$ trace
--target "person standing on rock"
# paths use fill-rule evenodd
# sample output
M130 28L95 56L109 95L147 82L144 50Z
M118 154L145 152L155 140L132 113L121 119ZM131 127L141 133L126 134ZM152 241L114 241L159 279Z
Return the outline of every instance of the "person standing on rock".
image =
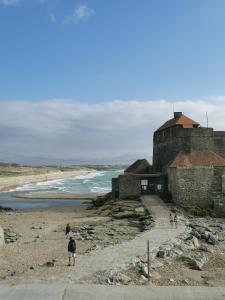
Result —
M71 230L70 226L68 223L65 230L66 237L68 237Z
M71 265L75 266L76 249L76 243L74 239L72 238L74 237L70 237L70 239L68 245L68 251L69 257L68 266L72 266Z
M171 228L173 228L174 219L173 218L172 214L170 212L169 219L169 220Z
M178 221L177 214L174 215L174 220L175 228L179 227L178 226Z

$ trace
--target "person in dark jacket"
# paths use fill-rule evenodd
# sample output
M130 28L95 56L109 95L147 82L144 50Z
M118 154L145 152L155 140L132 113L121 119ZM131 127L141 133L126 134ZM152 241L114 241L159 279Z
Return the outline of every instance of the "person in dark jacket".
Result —
M68 245L68 249L69 259L68 266L72 266L71 265L75 266L76 249L76 243L74 239L72 238L74 237L70 237L70 239Z

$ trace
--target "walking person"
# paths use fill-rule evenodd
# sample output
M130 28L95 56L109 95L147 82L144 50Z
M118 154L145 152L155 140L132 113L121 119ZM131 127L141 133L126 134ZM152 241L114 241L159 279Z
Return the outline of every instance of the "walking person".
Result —
M76 249L76 243L74 239L72 238L74 237L70 237L68 245L68 251L69 257L68 266L73 266L71 265L75 266Z
M174 215L174 220L175 228L179 227L178 226L178 221L177 214Z
M71 230L70 226L68 223L65 230L66 237L68 237Z
M171 228L173 228L174 219L173 218L172 214L170 212L169 219L169 220Z

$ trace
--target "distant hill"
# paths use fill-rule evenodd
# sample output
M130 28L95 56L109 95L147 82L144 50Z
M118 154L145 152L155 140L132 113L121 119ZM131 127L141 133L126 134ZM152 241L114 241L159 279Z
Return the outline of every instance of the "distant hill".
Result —
M25 165L14 163L10 163L0 162L0 177L6 176L10 176L31 175L36 175L43 174L60 171L64 172L68 171L83 170L88 170L86 169L93 170L113 170L122 169L126 167L127 166L115 165L82 165L60 166L33 166Z
M114 170L125 169L129 166L127 165L122 164L120 165L121 164L103 165L93 165L95 164L91 165L93 164L89 165L90 164L86 165L81 165L86 167L88 168L92 168L96 170Z

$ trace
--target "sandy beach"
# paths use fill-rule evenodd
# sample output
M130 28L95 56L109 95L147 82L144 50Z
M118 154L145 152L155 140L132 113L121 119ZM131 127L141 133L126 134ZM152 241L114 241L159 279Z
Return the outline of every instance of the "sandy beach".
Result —
M77 245L77 259L80 260L83 254L88 253L99 247L103 248L111 245L115 245L125 240L132 239L139 232L139 226L131 225L129 219L114 219L108 215L107 211L102 211L98 209L90 209L90 205L76 205L44 208L22 209L10 211L0 211L1 226L4 227L6 244L1 246L0 257L0 279L10 283L14 283L36 281L42 282L68 279L68 275L70 271L67 266L68 262L68 255L67 251L68 239L65 235L65 229L67 222L71 227L72 233L75 237ZM95 264L89 266L94 268Z
M13 241L7 243L1 247L0 256L0 278L9 280L18 281L30 278L34 278L43 280L55 277L59 278L64 272L68 272L67 261L67 247L68 241L64 232L67 222L72 226L79 226L91 224L103 224L110 218L104 217L99 217L95 210L87 210L88 204L76 205L54 206L47 208L22 209L10 211L0 211L0 225ZM84 167L77 170L51 172L42 174L11 176L1 176L0 181L0 191L6 191L27 184L69 178L90 173L96 171L93 169L88 169ZM47 199L69 199L73 200L82 198L79 194L57 193L23 193L21 198L33 199L31 198ZM82 254L92 245L92 241L87 240L77 242L78 254ZM92 200L96 198L97 194L83 194L83 198ZM53 269L48 267L48 263L54 260L56 263Z
M223 233L225 227L223 220L206 218L197 219L191 218L192 226L207 228L213 233L220 231L218 235L218 240L215 245L192 235L190 231L186 232L186 221L180 211L178 228L169 228L169 218L170 206L165 205L157 199L152 204L148 198L144 203L137 200L107 201L103 206L92 208L88 205L75 205L45 208L22 209L10 211L0 209L0 222L5 234L6 244L1 246L0 257L0 280L5 283L14 284L62 282L74 282L105 284L102 278L110 278L112 271L123 279L128 279L129 284L146 284L146 273L141 266L146 266L146 241L150 239L151 255L151 284L162 286L168 285L211 286L225 286L225 280L225 241ZM68 240L64 233L67 222L70 225L77 244L77 258L75 267L67 267L68 259L67 246ZM204 260L197 270L182 258L200 257ZM159 257L156 250L167 248L170 244L170 257ZM153 211L154 221L152 216L147 214L142 204ZM180 244L176 238L181 232Z
M6 177L8 176L2 177L0 179L0 192L2 191L6 191L23 185L32 183L41 182L52 180L62 179L71 178L80 175L84 175L95 171L93 170L85 168L84 169L80 168L82 169L71 171L60 171L43 174L35 175L25 175Z
M1 226L6 229L18 238L17 242L9 243L1 247L0 256L0 278L5 279L18 281L33 278L44 280L56 277L60 278L61 274L68 270L67 263L67 248L68 240L65 235L64 231L67 223L70 223L71 226L93 224L100 222L105 222L107 218L97 216L95 211L86 210L87 205L77 205L73 206L64 206L39 209L25 209L7 212L0 212ZM84 253L91 245L91 241L77 241L78 254ZM46 263L50 262L55 259L56 263L55 268L49 268Z
M70 223L72 234L75 238L77 245L77 260L86 259L83 254L89 255L90 251L98 249L104 249L110 246L119 244L127 240L133 239L142 230L145 220L149 220L148 224L153 223L147 214L143 219L145 213L140 202L131 203L127 200L127 204L124 206L123 202L115 206L115 212L113 213L112 203L101 209L86 204L44 208L39 208L11 210L0 210L0 222L5 234L5 245L1 245L0 258L0 279L5 282L12 283L27 282L36 281L41 282L60 281L69 280L68 277L71 271L68 267L68 255L67 251L68 239L65 235L66 224ZM129 209L129 213L134 213L137 208L136 217L133 218L134 224L127 218L122 218L120 209ZM89 273L89 268L100 266L98 263L88 264L88 275ZM114 218L112 214L116 214Z

